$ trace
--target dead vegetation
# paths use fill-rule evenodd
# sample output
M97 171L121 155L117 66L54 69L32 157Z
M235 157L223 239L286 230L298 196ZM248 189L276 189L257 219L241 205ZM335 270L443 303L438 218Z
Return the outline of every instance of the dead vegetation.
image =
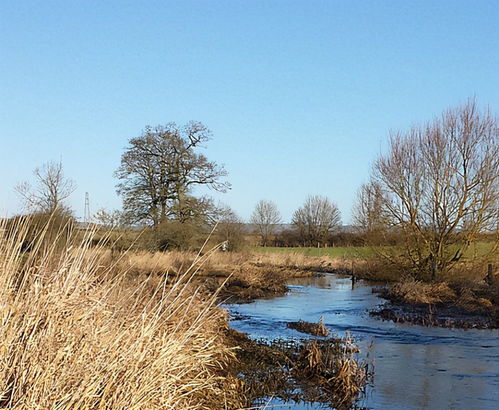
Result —
M227 346L220 331L227 326L225 313L215 307L215 297L203 295L198 288L190 284L194 271L190 268L167 285L166 279L130 277L119 259L109 264L102 249L90 247L90 231L82 242L71 242L60 252L44 239L44 230L31 243L29 254L22 250L29 224L28 220L20 220L0 237L0 385L0 407L16 409L29 408L63 408L94 409L101 408L156 409L190 409L241 408L248 404L240 393L238 381L224 370L234 359L232 349Z
M226 277L235 272L242 271L265 269L271 269L279 272L289 277L309 276L315 272L328 272L347 269L351 266L351 262L341 258L333 258L325 256L320 257L308 256L301 253L266 253L246 251L234 252L226 252L218 251L210 253L209 257L204 257L196 252L171 250L166 252L155 252L139 251L127 252L125 257L119 262L132 273L143 274L162 274L166 273L175 274L194 264L198 270L200 275Z
M265 298L284 295L287 290L286 282L289 278L313 275L324 262L318 263L308 260L306 256L298 255L264 255L248 252L224 252L216 249L205 254L183 251L153 252L128 252L124 255L118 254L113 255L109 250L103 251L107 260L111 261L117 259L117 263L121 270L126 270L131 277L151 276L166 276L175 277L188 269L197 271L195 281L204 285L212 292L218 291L219 301L234 302L246 302L259 298Z
M323 321L323 317L321 317L318 323L313 323L300 320L296 322L288 322L287 327L298 331L302 333L312 334L311 335L324 337L328 336L330 332L325 326Z
M195 278L204 257L190 259L186 255L150 254L130 255L114 254L92 243L92 232L88 230L84 239L77 240L69 234L64 248L44 239L48 226L31 240L26 253L25 245L30 220L21 218L7 229L1 228L0 252L0 408L33 408L224 409L248 408L256 400L275 394L291 399L333 403L338 408L347 408L361 395L370 375L368 365L355 359L351 341L344 339L330 339L326 342L285 342L264 346L228 329L226 313L216 307L218 289L213 293L205 293ZM269 287L268 281L276 275L265 276L263 268L252 275L249 270L239 269L230 278L233 287ZM231 254L212 261L211 269L227 266L228 261L234 263L242 256ZM226 280L226 270L219 279Z
M447 283L427 283L410 278L405 280L394 284L390 287L387 296L392 300L412 304L432 304L449 302L456 299L456 293L451 289Z
M228 338L233 340L233 343L240 347L237 351L238 361L232 372L242 375L245 393L256 404L264 404L266 397L279 397L285 401L322 403L338 409L347 409L352 407L357 400L361 399L367 385L372 382L373 370L372 364L366 360L360 360L355 355L358 350L350 336L317 340L304 340L300 341L288 340L252 340L243 334L230 329Z
M428 326L494 328L498 328L499 308L499 283L496 282L489 284L484 281L458 280L451 282L443 282L427 283L408 277L403 280L391 285L382 292L382 296L391 301L392 305L386 306L372 314L397 322L408 322Z

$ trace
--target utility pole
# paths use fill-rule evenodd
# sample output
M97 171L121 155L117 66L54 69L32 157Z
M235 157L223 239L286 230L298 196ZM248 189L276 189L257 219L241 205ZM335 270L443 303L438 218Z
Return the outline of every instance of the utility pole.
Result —
M91 221L90 212L90 207L89 194L87 191L85 194L85 199L84 218L84 224L87 228Z

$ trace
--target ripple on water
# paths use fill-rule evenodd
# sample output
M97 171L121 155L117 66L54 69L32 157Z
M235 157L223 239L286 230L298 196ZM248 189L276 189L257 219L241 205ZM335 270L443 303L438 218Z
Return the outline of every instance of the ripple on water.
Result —
M350 279L334 275L327 275L320 278L295 279L287 296L240 305L229 305L225 306L237 317L231 324L234 328L257 338L302 338L306 335L286 327L288 321L306 320L316 322L323 316L326 326L335 333L342 334L349 330L365 351L370 342L375 341L369 353L375 362L375 385L362 404L368 408L411 409L496 409L499 396L499 330L473 330L432 328L381 321L370 316L367 311L385 302L372 292L372 287L361 282L352 289ZM284 405L281 401L274 399L267 408L317 409L319 405Z

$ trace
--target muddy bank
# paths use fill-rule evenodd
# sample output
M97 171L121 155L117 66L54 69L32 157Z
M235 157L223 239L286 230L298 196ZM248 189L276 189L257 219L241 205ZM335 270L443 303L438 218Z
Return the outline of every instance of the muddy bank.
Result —
M199 278L199 280L207 289L211 293L217 292L219 303L248 303L254 300L270 298L285 295L288 289L286 283L286 277L280 274L267 271L254 271L249 275L237 274L228 278L222 277Z
M498 324L497 317L493 317L486 314L471 313L459 308L451 306L420 305L416 306L407 304L395 304L391 303L382 308L371 311L370 315L374 317L378 317L384 320L389 320L395 323L407 323L425 326L434 326L450 328L457 328L468 329L472 328L479 329L498 329Z
M408 280L373 290L390 303L370 311L371 316L399 323L408 323L426 326L434 326L450 328L477 329L497 329L499 325L499 309L497 305L497 288L478 283L427 283L412 280Z
M210 292L218 292L218 298L220 303L247 303L259 299L266 299L285 295L288 290L287 284L290 278L314 276L315 272L310 271L282 269L263 267L249 266L231 273L227 273L223 275L219 272L217 276L213 276L208 273L197 278Z

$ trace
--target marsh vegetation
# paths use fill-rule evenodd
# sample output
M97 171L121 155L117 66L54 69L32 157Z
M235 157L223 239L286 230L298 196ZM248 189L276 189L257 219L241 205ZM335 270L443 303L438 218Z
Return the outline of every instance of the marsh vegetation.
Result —
M332 325L320 317L294 317L282 322L287 330L301 332L301 337L259 340L230 330L227 312L218 305L248 302L252 307L265 300L289 298L289 282L301 278L316 278L319 272L349 275L352 292L360 279L376 280L388 305L370 307L372 316L396 322L432 326L497 329L498 325L499 287L497 276L499 236L499 148L498 121L489 111L480 111L473 100L424 125L391 135L388 152L375 161L369 182L360 188L355 213L356 226L342 231L339 207L326 196L310 195L294 213L291 224L284 227L276 202L260 199L248 225L229 206L214 203L208 196L196 196L196 185L222 192L230 188L224 167L210 160L200 151L213 135L202 123L147 127L139 137L130 139L116 174L123 210L98 210L92 222L78 223L64 200L74 191L75 183L63 175L62 163L49 163L35 170L35 184L23 183L16 188L24 201L24 214L0 222L0 402L2 408L214 408L235 409L258 405L275 396L282 400L324 403L332 407L350 408L363 398L374 374L372 367L350 336L331 333Z

